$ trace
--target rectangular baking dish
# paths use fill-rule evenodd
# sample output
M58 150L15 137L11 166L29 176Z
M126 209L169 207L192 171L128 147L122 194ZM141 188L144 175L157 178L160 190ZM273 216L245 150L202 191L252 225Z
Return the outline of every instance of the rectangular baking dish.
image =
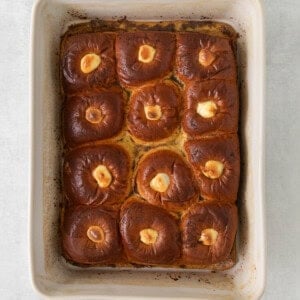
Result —
M41 0L36 2L33 8L31 30L31 95L30 112L31 116L30 223L30 244L31 276L34 288L45 297L81 299L142 299L258 299L262 294L265 282L265 249L264 200L264 46L262 6L258 0L191 0L183 1L161 0L109 0ZM237 241L237 249L238 261L234 268L226 271L181 270L176 269L143 268L123 270L116 268L100 268L80 269L66 263L60 255L58 232L59 216L59 204L61 195L60 178L60 117L61 103L58 64L60 37L69 24L98 18L106 20L124 18L137 21L184 20L210 20L223 21L233 26L240 35L238 42L238 55L241 101L241 119L240 132L242 151L242 178L238 202L240 219Z

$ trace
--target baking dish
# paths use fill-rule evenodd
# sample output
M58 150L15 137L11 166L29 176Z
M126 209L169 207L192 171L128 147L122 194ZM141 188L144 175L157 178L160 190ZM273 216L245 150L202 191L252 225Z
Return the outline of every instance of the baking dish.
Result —
M142 298L175 299L257 299L262 294L265 280L265 247L263 202L264 198L264 51L262 7L257 0L213 0L209 1L193 0L178 2L167 0L130 0L126 1L114 0L109 1L93 0L40 0L34 5L32 17L31 47L31 113L30 228L30 244L31 274L34 288L45 297L89 299L123 299ZM125 17L131 20L147 20L151 21L185 19L190 20L210 19L230 23L240 34L238 41L241 102L241 128L240 133L242 145L242 176L239 200L240 221L237 242L238 261L235 267L229 270L216 272L197 270L146 268L133 269L101 268L81 269L68 265L60 255L58 235L60 191L60 118L61 100L58 73L58 60L60 37L69 24L95 18L106 19L117 19Z

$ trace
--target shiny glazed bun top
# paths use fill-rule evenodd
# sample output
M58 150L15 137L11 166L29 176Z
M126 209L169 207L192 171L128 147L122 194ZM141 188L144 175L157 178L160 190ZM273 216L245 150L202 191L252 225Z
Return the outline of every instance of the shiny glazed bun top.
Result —
M136 183L139 194L149 202L156 205L165 207L170 210L182 210L196 200L197 196L197 189L196 189L192 172L180 155L173 151L162 148L160 149L151 151L143 156L140 161L137 168Z
M184 101L185 101L185 109L182 124L184 131L191 136L197 136L214 132L217 133L233 133L237 132L238 126L238 99L237 86L235 81L211 80L202 82L195 81L188 85Z
M126 22L91 23L82 27L74 27L64 36L61 46L61 76L64 100L62 129L64 138L62 179L64 204L61 213L61 231L63 256L68 260L82 266L112 265L120 267L139 266L185 267L217 269L229 268L234 262L234 243L237 227L237 211L236 204L240 172L239 142L237 137L239 103L234 39L221 37L226 35L213 25L211 32L220 36L190 31L190 26L197 31L210 31L206 24L194 27L193 23L156 24L152 27L145 23L137 25ZM95 32L108 29L112 27L112 32ZM179 28L189 31L179 33Z
M64 89L67 94L85 89L89 89L93 87L105 87L109 86L116 81L114 44L115 38L115 34L111 33L85 33L67 37L62 44L61 53L61 61Z
M237 199L237 195L239 183L240 167L239 145L237 135L233 134L234 135L212 137L201 139L187 141L184 146L187 153L187 156L193 168L200 186L200 191L201 195L204 199L208 199L235 202Z
M167 75L171 72L172 68L175 50L175 35L168 32L158 32L146 31L144 32L124 32L118 35L116 39L117 72L121 83L127 86L135 86L152 80L161 78Z
M131 96L128 115L128 125L130 132L137 140L141 140L145 142L153 142L170 137L180 123L179 117L179 113L181 105L180 96L177 88L171 83L157 83L143 86L134 90Z
M237 216L237 210L236 206L228 203L209 202L203 201L191 207L188 212L184 216L181 225L182 231L183 253L183 259L184 263L189 265L198 264L208 265L226 260L229 256L232 249L237 229L237 225L238 221Z
M78 206L76 208L68 209L66 210L63 218L62 231L62 235L63 251L66 258L81 264L113 263L118 260L121 253L121 246L118 227L118 223L116 218L113 214L109 213L101 208Z
M185 82L189 82L193 80L223 79L230 80L236 80L237 73L234 53L232 48L232 44L230 39L223 38L209 35L197 32L184 32L177 34L176 72L180 79Z
M124 121L124 102L122 92L119 90L112 90L108 91L95 91L90 93L75 95L67 97L63 110L63 128L66 144L72 147L78 145L89 142L111 138L117 135L122 129Z
M128 194L130 189L130 176L131 164L129 155L123 147L115 144L101 144L93 146L88 146L75 149L69 152L65 157L63 169L63 184L65 193L69 201L74 204L97 205L101 204L110 208L119 207Z
M132 197L124 203L121 210L120 223L120 230L126 255L131 262L148 265L155 264L170 264L180 257L180 232L176 220L165 210L147 203L138 197Z

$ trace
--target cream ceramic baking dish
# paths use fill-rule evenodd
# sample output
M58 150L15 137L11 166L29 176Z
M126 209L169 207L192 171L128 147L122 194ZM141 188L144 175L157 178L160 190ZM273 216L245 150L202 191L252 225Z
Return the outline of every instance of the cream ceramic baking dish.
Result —
M32 17L31 46L31 131L30 210L30 244L31 276L34 287L42 296L50 297L80 299L142 299L258 299L262 293L265 281L265 260L264 195L264 46L262 9L258 0L191 0L183 1L161 0L113 0L109 1L97 0L40 0L34 5ZM238 42L238 54L241 100L241 119L240 132L242 147L242 177L238 203L240 218L237 246L238 261L234 268L226 271L180 270L176 269L142 268L136 269L100 268L81 269L67 264L60 254L58 234L60 191L60 113L61 105L58 58L60 37L68 25L96 18L105 19L117 19L126 16L129 20L144 21L175 20L181 19L190 20L206 19L226 22L233 26L240 35Z

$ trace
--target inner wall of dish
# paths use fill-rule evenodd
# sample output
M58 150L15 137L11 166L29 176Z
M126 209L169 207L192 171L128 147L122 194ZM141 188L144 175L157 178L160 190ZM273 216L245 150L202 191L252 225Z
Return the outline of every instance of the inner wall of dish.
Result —
M144 2L148 9L130 2L125 3L116 1L104 8L94 3L65 5L63 10L55 12L50 10L45 21L44 35L45 43L45 73L50 75L44 79L43 110L43 161L44 227L44 260L46 272L46 278L54 282L72 282L80 284L88 283L115 284L120 284L126 280L126 284L141 284L148 286L163 284L169 286L178 286L179 283L187 287L201 287L210 290L217 288L226 291L232 290L235 285L242 285L254 280L255 269L255 262L250 259L254 241L249 240L249 236L253 236L250 232L252 227L248 226L253 210L253 181L249 169L255 168L252 153L254 147L249 138L255 130L248 117L253 108L248 101L251 95L246 79L252 76L251 65L249 61L251 57L249 42L252 36L246 36L245 26L251 28L251 14L242 24L226 15L227 11L232 14L232 9L238 9L230 6L230 2L224 1L219 7L219 11L213 10L214 5L206 2L204 7L199 4L195 7L195 1L185 3L188 8L182 11L182 7L177 7L174 3L166 2L158 8L154 2ZM91 18L101 17L105 19L119 18L125 15L128 19L148 21L186 19L198 19L204 16L219 21L224 21L232 25L241 36L238 41L241 102L241 123L240 127L242 167L239 207L240 218L238 242L238 263L233 269L221 272L213 272L197 270L178 270L153 268L145 269L134 269L126 270L95 268L84 270L68 265L61 256L59 237L59 206L61 194L60 177L60 158L61 144L60 140L61 114L61 106L62 102L58 77L59 71L58 59L60 36L66 28L68 24ZM58 27L54 22L58 19L64 20ZM252 269L252 275L242 271ZM120 14L116 17L116 10L119 6L123 9L117 9ZM147 11L147 18L143 15Z

